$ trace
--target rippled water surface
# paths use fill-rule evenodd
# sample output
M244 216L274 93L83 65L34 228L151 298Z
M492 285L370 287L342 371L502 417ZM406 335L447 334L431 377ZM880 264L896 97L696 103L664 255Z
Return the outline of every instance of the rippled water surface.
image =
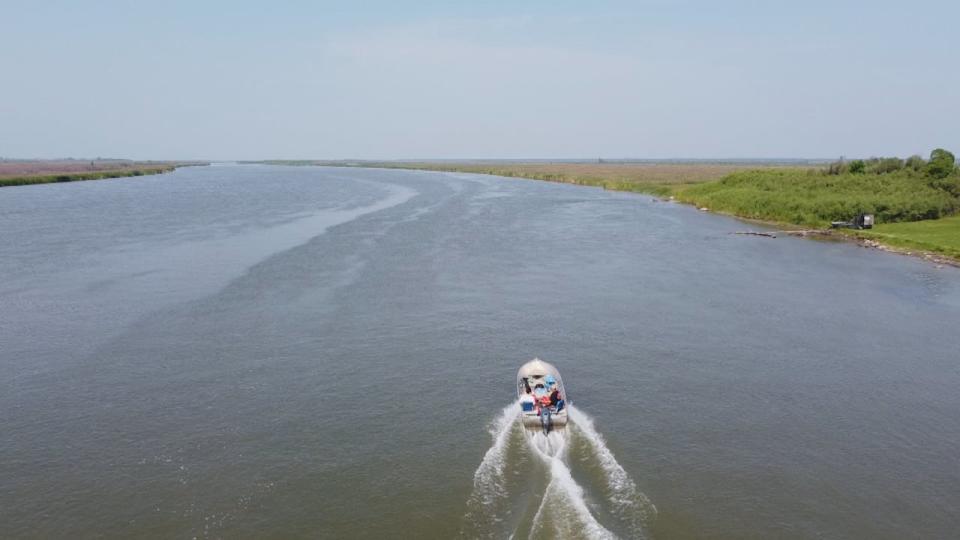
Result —
M213 165L150 177L0 189L0 537L453 537L852 538L954 537L960 526L960 271L845 244L731 235L749 225L644 197L565 185L482 176L408 171ZM518 428L512 403L516 368L535 355L559 366L574 406L570 429L545 436Z

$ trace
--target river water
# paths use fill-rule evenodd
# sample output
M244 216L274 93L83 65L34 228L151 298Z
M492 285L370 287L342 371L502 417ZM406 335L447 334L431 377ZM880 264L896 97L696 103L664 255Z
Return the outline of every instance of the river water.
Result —
M546 538L563 537L738 538L956 538L960 523L960 271L847 244L730 235L752 226L643 196L535 181L417 171L228 165L186 169L151 177L0 189L0 536L5 537ZM574 406L570 429L546 437L517 428L512 403L516 368L536 355L559 366Z

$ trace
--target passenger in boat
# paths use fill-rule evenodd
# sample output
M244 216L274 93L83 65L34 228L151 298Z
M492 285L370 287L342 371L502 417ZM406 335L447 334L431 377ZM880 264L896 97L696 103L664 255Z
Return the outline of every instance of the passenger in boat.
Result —
M544 394L537 397L535 402L536 406L536 411L538 416L540 415L543 408L549 408L551 404L550 396L544 393Z
M564 400L563 400L558 387L555 387L551 393L549 397L550 405L556 407L556 412L560 412L563 408L565 404Z

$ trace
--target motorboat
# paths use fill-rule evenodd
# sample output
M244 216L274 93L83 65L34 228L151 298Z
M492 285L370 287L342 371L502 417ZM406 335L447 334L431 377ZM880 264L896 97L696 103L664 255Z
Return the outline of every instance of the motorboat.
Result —
M526 428L542 429L546 434L555 428L563 428L567 423L569 402L563 382L559 372L555 366L536 357L522 366L519 370L517 376L517 390L518 398L521 409L521 421ZM560 392L555 397L554 390Z

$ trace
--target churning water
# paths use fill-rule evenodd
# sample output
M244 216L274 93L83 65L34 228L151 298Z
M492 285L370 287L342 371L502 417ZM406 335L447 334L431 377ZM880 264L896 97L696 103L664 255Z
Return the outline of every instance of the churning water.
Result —
M493 442L474 475L474 489L469 498L461 537L516 538L616 538L615 534L599 522L596 514L614 516L613 523L629 538L646 538L648 521L656 516L656 508L639 489L610 451L601 435L595 430L592 419L575 407L570 408L571 421L566 429L553 430L548 435L539 430L524 429L519 422L519 403L511 403L489 427ZM597 498L588 500L585 490L574 477L574 467L582 477L595 480L600 489L596 490ZM577 458L571 462L571 453Z

